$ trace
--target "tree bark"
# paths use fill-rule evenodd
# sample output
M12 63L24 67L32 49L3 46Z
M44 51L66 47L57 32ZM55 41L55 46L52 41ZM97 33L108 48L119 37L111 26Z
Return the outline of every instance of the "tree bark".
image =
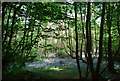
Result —
M88 56L87 60L90 72L92 80L93 78L94 80L94 75L95 77L94 73L93 62L91 52L91 46L92 48L91 43L91 34L90 36L91 32L90 19L90 2L88 2L87 9L86 23L86 37L87 41L86 48L86 52Z
M103 38L103 33L104 21L105 11L106 3L104 1L103 4L102 15L100 27L100 31L99 44L99 55L96 68L96 77L97 79L100 69L101 62L103 55L102 54L103 48L102 50Z
M8 28L10 16L11 10L10 8L9 13L6 26L6 32L4 37L3 44L3 46L7 38L8 34ZM4 27L4 25L2 23L3 26L1 27ZM4 22L4 18L3 21L1 22ZM5 31L4 29L3 31ZM4 32L3 33L4 35Z
M110 3L108 3L108 9L106 10L108 10L107 14L107 18L108 32L108 70L111 72L115 72L113 59L112 52L112 48L111 50L112 45L111 34L111 28L112 22L111 24L112 18L110 14L111 13L110 10Z
M75 7L74 9L75 13L75 27L76 39L76 60L79 73L80 80L81 78L82 80L81 69L79 61L78 48L78 33L77 20L77 3L76 2L74 3Z
M82 26L82 31L83 35L81 45L81 46L80 50L81 48L80 52L80 56L82 59L82 55L83 51L82 52L83 48L83 42L85 38L84 28L83 19L82 11L82 7L80 7L80 14Z
M12 39L13 35L14 31L13 33L14 29L14 26L16 17L17 11L18 10L21 8L22 4L20 4L18 8L14 8L14 12L13 17L11 28L10 37L8 44L9 47L11 44ZM17 2L15 5L16 7Z
M4 26L4 21L6 12L5 14L5 11L6 5L3 1L2 6L2 27ZM4 30L3 27L2 29L2 37L3 39Z

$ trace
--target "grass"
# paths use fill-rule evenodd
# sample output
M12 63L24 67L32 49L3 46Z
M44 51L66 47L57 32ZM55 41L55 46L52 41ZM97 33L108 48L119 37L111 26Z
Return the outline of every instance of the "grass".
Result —
M27 69L31 72L33 72L37 73L43 77L43 78L52 79L72 79L77 76L78 76L78 71L76 70L77 71L72 70L74 69L70 67L60 66L56 67L55 65L54 67L48 66L43 67L39 66L27 66L26 69ZM64 77L63 75L64 73Z
M48 59L45 59L39 62L34 62L37 64L35 65L29 64L31 65L28 64L25 68L25 70L27 70L31 72L38 73L42 78L49 79L73 79L77 77L78 76L78 72L77 68L75 64L77 63L75 62L70 60L66 61L67 60L63 61L63 64L58 63L62 60L62 59L58 61L54 61L52 60L48 61ZM46 63L46 65L42 66L37 65L40 64L42 65L42 63ZM73 64L71 67L71 63L73 63Z
M77 68L76 63L74 59L61 59L55 60L51 59L49 62L49 59L42 59L41 61L33 62L26 64L26 66L22 72L16 75L8 74L8 76L7 76L9 80L4 80L7 81L12 81L9 79L14 77L14 79L25 79L31 81L33 80L34 81L34 79L79 79L78 69ZM81 70L83 74L81 75L84 75L86 70L86 65L82 63L81 62L81 66L82 70ZM111 75L105 71L103 77L105 77L107 79L112 78L110 77L114 75ZM116 67L117 70L120 70L119 67ZM105 64L103 63L101 64L104 65L105 68ZM61 63L59 62L62 61ZM102 68L103 70L103 67Z

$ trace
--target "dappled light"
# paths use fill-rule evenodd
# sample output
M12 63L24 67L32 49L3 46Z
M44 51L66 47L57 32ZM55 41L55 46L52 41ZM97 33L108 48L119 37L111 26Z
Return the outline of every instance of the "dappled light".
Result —
M50 79L54 79L58 81L58 79L69 79L83 81L119 81L120 77L120 29L119 24L120 24L119 20L120 16L120 2L110 2L112 3L106 2L73 2L75 1L69 2L45 2L2 2L2 11L1 9L2 16L2 29L0 29L2 32L2 65L3 81L25 81L23 80L30 81L42 81Z
M57 67L51 67L50 69L52 70L59 71L64 70Z

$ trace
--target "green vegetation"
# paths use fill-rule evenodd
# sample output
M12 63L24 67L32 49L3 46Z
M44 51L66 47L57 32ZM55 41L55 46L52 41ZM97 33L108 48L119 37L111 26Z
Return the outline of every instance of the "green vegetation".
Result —
M8 81L12 81L18 79L24 79L28 81L32 80L33 81L37 79L73 79L84 80L82 81L88 80L103 81L103 79L108 80L108 79L113 80L119 80L120 78L120 26L120 13L119 15L120 9L120 2L98 2L94 3L90 2L36 2L2 2L2 60L3 80Z

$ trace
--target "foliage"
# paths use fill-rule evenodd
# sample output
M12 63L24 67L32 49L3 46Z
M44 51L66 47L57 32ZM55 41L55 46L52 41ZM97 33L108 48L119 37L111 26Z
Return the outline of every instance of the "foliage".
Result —
M93 77L95 70L95 75L99 75L101 69L100 67L103 59L107 61L109 63L107 64L112 64L112 68L114 69L114 63L115 61L119 61L120 47L120 31L119 22L120 14L119 16L120 8L119 10L120 5L119 2L111 3L105 3L101 2L93 3L88 2L90 3L84 2L86 3L68 2L23 2L25 3L19 2L2 2L2 53L3 71L3 75L5 72L5 74L9 73L15 75L19 74L23 69L23 67L26 67L25 64L26 63L45 59L51 55L51 57L66 58L77 58L77 64L79 65L79 60L85 61L83 62L87 64L88 68L85 70L87 71L84 77L85 78L90 78L86 76L89 75L89 69L92 75L93 73L92 78L94 78L98 76ZM96 68L94 70L93 59L95 58L99 58L98 63ZM79 66L79 71L81 66ZM110 65L107 66L110 67ZM85 56L83 57L80 56Z
M61 50L57 52L56 55L57 57L62 58L67 58L68 56L64 50Z

